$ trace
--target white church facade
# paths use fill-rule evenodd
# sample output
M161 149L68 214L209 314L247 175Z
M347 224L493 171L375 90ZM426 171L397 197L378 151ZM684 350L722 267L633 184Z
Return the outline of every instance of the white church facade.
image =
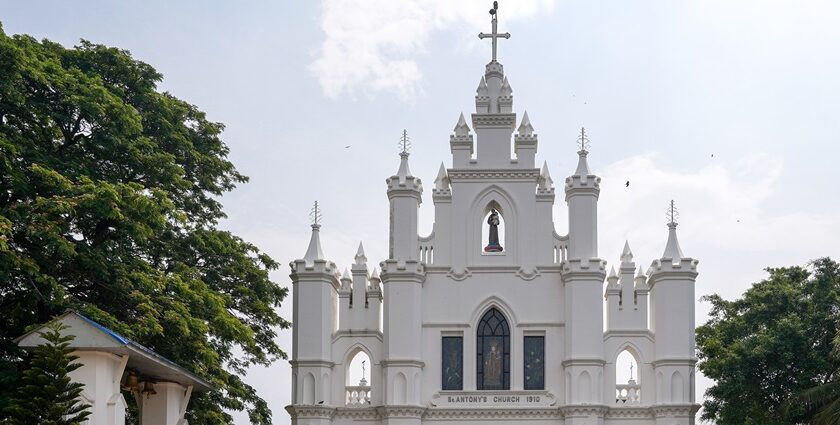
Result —
M538 139L526 113L517 121L511 88L496 55L497 32L494 12L492 33L482 35L493 40L493 57L479 83L470 126L462 114L450 138L451 168L442 166L430 191L435 213L432 233L418 235L418 213L425 185L409 171L409 153L402 151L397 173L386 180L390 205L389 258L375 266L369 265L361 244L352 268L343 274L322 253L318 223L313 224L310 244L303 258L290 263L293 294L292 402L287 408L294 425L365 424L485 423L492 422L581 425L688 425L696 422L694 308L697 261L681 253L673 218L662 235L664 254L646 269L638 267L627 244L619 262L609 268L598 252L598 206L600 178L588 168L586 136L582 131L577 169L560 185L555 185L546 166L536 166ZM552 210L558 191L568 205L568 235L556 234ZM631 380L616 384L616 360L623 351L631 354L637 367ZM351 360L361 351L370 359L363 381L351 382L349 372Z

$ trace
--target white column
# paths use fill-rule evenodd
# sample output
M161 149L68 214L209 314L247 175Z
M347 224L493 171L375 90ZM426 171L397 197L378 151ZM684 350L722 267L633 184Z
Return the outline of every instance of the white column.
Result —
M71 380L83 384L82 401L92 406L88 410L92 413L88 418L88 423L92 425L125 425L126 403L120 391L120 382L128 357L101 352L87 351L77 351L72 354L79 357L76 362L82 364L81 367L69 373Z
M184 416L192 391L192 387L185 387L177 383L165 382L153 384L157 394L147 396L141 394L140 399L142 406L141 414L142 420L141 425L187 425Z

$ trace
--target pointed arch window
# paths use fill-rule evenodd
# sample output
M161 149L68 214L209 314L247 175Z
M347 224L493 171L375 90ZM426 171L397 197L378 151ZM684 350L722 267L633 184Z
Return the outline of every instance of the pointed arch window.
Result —
M510 328L506 319L502 313L495 308L491 308L484 315L480 321L477 330L476 364L477 372L477 390L510 390Z

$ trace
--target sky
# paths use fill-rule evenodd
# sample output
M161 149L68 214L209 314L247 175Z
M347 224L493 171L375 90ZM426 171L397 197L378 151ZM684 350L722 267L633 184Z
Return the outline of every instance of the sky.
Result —
M514 111L527 112L540 138L538 162L546 161L556 183L573 172L577 158L574 139L583 125L591 138L590 168L603 178L599 209L601 257L615 265L627 239L638 264L646 266L663 252L667 235L665 212L668 201L674 199L680 211L679 236L684 253L699 260L697 325L706 322L709 306L698 298L714 292L733 299L765 275L765 267L801 265L821 256L840 258L840 223L837 166L840 155L840 24L840 2L829 0L654 0L620 1L501 0L499 29L513 35L499 43L499 56L514 92ZM411 169L430 188L441 162L451 167L448 139L460 113L472 113L475 91L491 49L475 35L489 29L489 0L172 1L0 1L0 19L7 34L24 33L72 46L82 39L126 49L165 75L160 88L199 106L214 121L223 122L232 162L252 180L221 199L229 216L221 225L252 242L283 264L304 255L309 237L309 209L316 198L323 209L322 243L327 257L343 268L350 265L360 240L373 264L387 257L388 207L384 179L397 171L399 135L406 128L412 140ZM289 364L281 360L268 368L252 368L247 378L274 411L274 424L290 423L283 408L290 401ZM421 234L432 229L432 204L428 188L421 209ZM554 209L557 233L567 233L566 208L560 195ZM282 286L291 284L284 266L272 275ZM279 334L280 345L290 353L291 331ZM291 296L279 311L291 318ZM235 414L237 424L247 424L246 414ZM711 383L701 377L698 395Z

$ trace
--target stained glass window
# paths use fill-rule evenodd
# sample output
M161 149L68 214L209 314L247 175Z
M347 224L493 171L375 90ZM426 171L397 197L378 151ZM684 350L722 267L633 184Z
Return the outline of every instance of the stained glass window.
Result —
M524 390L543 390L545 386L544 381L545 373L544 336L524 336Z
M477 390L510 390L510 331L507 321L500 311L492 307L482 318L477 328L477 359Z
M447 336L442 338L442 390L463 390L463 337L451 337Z

